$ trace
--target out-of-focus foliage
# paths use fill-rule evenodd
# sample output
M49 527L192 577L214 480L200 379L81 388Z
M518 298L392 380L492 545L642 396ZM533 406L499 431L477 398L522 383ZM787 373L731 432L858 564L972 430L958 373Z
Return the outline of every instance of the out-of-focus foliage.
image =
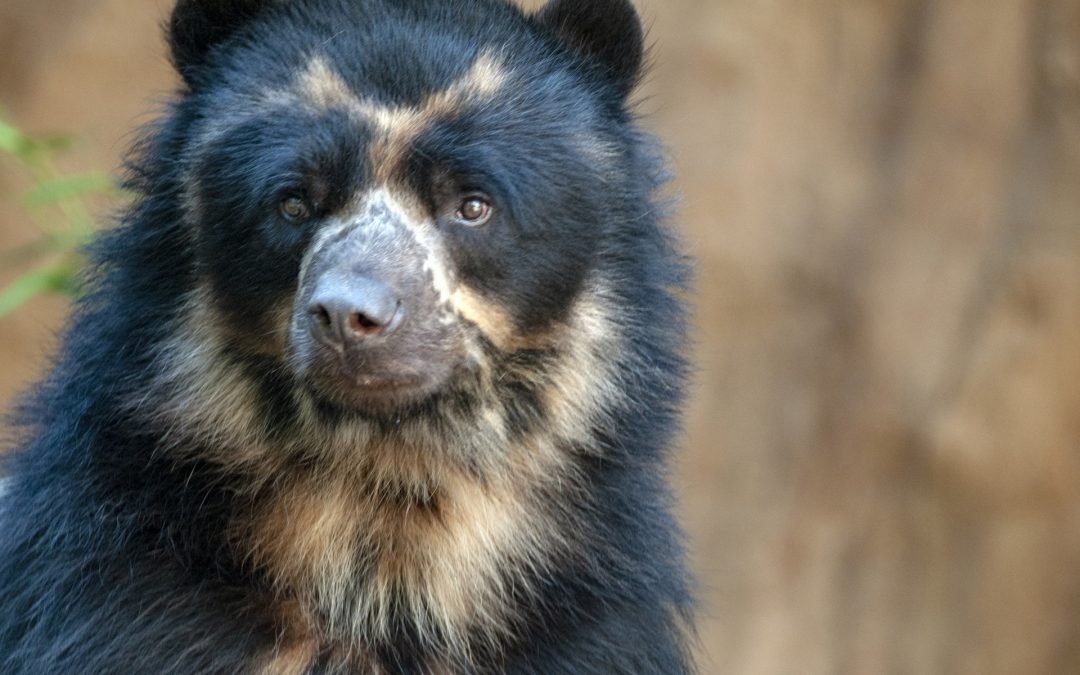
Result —
M63 135L28 135L0 117L0 161L12 161L29 175L32 185L22 198L22 206L37 229L38 236L27 244L0 253L0 267L7 269L14 267L21 273L0 290L0 317L5 316L39 293L55 292L73 295L78 292L79 272L82 266L82 247L96 227L87 201L97 195L119 195L118 190L109 175L103 172L64 173L57 168L56 159L72 145L71 137Z

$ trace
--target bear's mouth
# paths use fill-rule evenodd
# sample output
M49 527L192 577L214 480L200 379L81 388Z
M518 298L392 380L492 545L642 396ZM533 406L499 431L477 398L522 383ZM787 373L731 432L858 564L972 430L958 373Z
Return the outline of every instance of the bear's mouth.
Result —
M345 347L329 345L312 337L310 331L301 328L303 322L294 322L290 347L290 365L296 378L322 400L333 403L335 407L356 412L380 413L399 412L416 404L447 387L455 371L463 364L465 351L458 335L445 326L434 327L435 322L423 329L428 322L413 321L387 337L377 336Z
M398 349L390 348L340 352L319 344L309 345L301 357L300 375L307 387L340 407L357 410L383 411L407 407L431 395L444 386L450 377L452 365L458 360L446 354L431 354L401 353Z
M439 392L443 388L444 380L437 378L411 374L362 374L340 369L335 373L322 372L308 376L305 380L306 389L318 399L342 411L378 416L397 415L416 407Z

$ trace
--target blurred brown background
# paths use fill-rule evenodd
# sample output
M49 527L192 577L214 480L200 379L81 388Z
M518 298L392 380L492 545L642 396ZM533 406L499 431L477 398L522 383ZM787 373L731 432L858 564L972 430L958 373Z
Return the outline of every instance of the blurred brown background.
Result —
M681 198L677 223L698 263L696 359L699 369L677 476L693 562L702 584L701 657L705 674L948 673L1080 673L1080 0L638 0L656 46L640 109L669 146ZM81 142L64 164L72 170L116 166L136 127L173 84L158 30L170 0L8 0L0 6L0 105L26 129L73 131ZM0 322L0 398L4 403L42 369L64 303L43 300ZM0 163L0 251L31 237L16 197L27 183L10 163Z

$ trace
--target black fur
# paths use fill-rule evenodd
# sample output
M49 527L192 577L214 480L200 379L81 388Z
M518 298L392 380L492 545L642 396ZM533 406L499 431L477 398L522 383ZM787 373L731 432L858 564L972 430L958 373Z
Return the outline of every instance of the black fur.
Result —
M460 449L461 420L479 419L485 401L496 400L512 444L547 433L555 424L543 392L558 387L565 342L502 348L479 336L492 380L457 365L437 389L386 410L368 410L313 392L266 341L277 326L272 307L296 292L297 276L320 224L350 209L352 195L375 179L365 153L376 129L338 109L243 107L271 90L288 87L318 53L355 92L383 106L415 106L462 77L478 53L491 49L503 60L510 84L491 101L463 101L433 120L411 144L401 175L433 217L456 275L509 318L514 336L546 335L572 321L575 302L595 279L607 284L603 310L618 328L619 353L596 355L614 364L618 392L589 423L584 437L559 441L575 480L521 487L576 547L534 568L508 571L520 584L506 593L513 626L497 640L469 634L467 657L444 655L446 635L424 635L404 606L394 611L392 634L355 645L328 627L309 672L365 671L375 660L384 673L571 674L691 672L687 643L692 605L664 468L683 399L683 314L678 297L687 275L653 200L664 174L651 140L637 129L626 99L640 72L643 32L626 0L557 0L533 17L500 0L180 0L167 30L174 60L185 87L134 152L127 184L138 197L119 225L98 238L85 296L76 304L54 366L16 412L9 487L0 502L0 673L254 673L285 639L280 610L283 592L235 541L236 526L273 504L280 486L323 471L324 450L305 425L368 424L373 438L393 440L405 424L422 429L483 486L488 463ZM238 468L208 430L179 428L154 414L172 391L160 384L162 348L190 328L191 300L196 288L221 323L205 327L224 341L218 363L250 381L261 443L281 449L262 469ZM483 187L499 208L483 230L450 223L455 194ZM313 206L309 223L285 222L276 205L289 194L301 194ZM443 519L437 492L417 497L406 489L385 495ZM300 416L301 400L313 401L309 418Z
M168 25L168 34L173 64L181 75L190 83L196 84L200 72L211 59L211 51L218 45L226 41L245 24L255 18L272 0L178 0Z
M628 94L637 83L644 58L644 36L639 20L632 6L624 0L592 0L584 3L579 0L552 0L538 13L538 19L556 33L566 44L586 57L600 67L606 70L622 95Z

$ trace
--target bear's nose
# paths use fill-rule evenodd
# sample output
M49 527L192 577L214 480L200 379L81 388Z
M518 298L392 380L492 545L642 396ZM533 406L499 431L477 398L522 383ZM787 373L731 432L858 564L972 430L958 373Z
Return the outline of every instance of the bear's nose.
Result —
M367 277L355 277L346 279L331 277L322 280L317 287L308 307L311 334L317 339L331 347L345 347L372 337L390 334L400 324L403 317L403 307L390 287L381 281Z

